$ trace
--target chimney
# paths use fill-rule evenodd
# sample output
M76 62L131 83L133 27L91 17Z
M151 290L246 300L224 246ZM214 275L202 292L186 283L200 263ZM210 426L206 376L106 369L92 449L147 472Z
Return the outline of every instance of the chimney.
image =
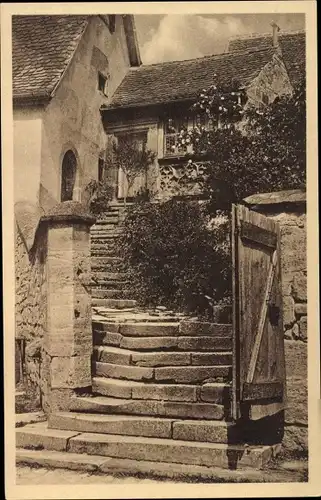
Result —
M274 22L271 23L271 24L273 31L273 47L278 47L278 32L280 31L280 27Z

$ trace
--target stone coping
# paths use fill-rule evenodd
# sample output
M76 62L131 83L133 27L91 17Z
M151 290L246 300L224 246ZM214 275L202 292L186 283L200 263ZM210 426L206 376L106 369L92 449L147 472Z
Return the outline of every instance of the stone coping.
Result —
M95 223L96 219L93 215L89 213L86 207L82 204L78 202L74 201L66 201L58 204L50 210L49 210L47 214L41 217L41 222L76 222L80 221L91 225Z
M261 193L252 195L247 197L243 200L246 204L251 205L263 205L286 204L306 204L306 191L302 189L296 189L294 190L287 190L279 191L268 193Z

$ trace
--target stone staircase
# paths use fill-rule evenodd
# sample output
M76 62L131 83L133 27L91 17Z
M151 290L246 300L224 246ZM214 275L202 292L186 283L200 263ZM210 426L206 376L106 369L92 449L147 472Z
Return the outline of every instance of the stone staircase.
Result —
M110 311L93 315L93 333L94 343L92 392L80 392L71 399L69 412L58 412L50 415L47 424L39 423L17 429L17 461L30 463L37 460L38 449L46 450L47 463L58 457L53 452L59 452L62 463L73 463L72 467L85 462L98 464L99 471L107 472L115 469L127 473L157 470L160 475L168 476L176 470L178 475L190 469L192 476L197 470L200 477L214 470L260 469L280 450L277 442L258 444L247 439L243 424L232 422L230 416L231 389L232 335L231 325L227 323L201 323L159 312L154 314L129 311Z
M122 220L123 208L121 204L114 203L109 206L109 211L105 214L103 219L99 219L91 229L91 246L92 294L92 302L93 306L103 306L122 309L135 306L136 302L130 299L130 293L128 289L128 282L125 269L125 265L117 250L117 237L118 239Z
M17 463L23 463L95 471L102 473L120 472L127 474L145 473L169 478L218 479L241 481L243 476L232 476L239 471L253 472L265 466L280 449L277 437L267 442L261 439L256 440L243 422L234 423L231 419L232 344L231 308L227 306L215 310L215 323L206 323L188 319L159 307L152 311L141 311L130 298L124 264L116 250L121 220L120 205L112 205L108 214L91 229L93 329L92 388L78 391L70 400L69 411L50 413L47 422L30 423L16 429Z

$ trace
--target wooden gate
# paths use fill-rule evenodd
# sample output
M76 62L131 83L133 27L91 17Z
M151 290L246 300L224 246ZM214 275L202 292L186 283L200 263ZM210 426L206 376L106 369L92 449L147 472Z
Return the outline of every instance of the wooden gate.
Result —
M232 248L233 270L233 370L232 393L232 415L235 420L245 416L253 420L273 415L285 408L285 369L280 253L280 233L278 224L273 220L239 205L232 205Z

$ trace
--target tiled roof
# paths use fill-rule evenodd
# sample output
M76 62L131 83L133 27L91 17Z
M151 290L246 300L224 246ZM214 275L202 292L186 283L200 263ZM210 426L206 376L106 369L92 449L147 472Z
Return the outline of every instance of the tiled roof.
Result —
M46 15L42 16L13 16L12 21L13 67L13 98L28 97L49 96L60 79L74 52L87 24L88 16L64 15Z
M279 33L278 38L284 61L291 81L294 86L305 76L305 64L306 60L305 53L305 31L296 31L290 32ZM248 37L235 38L230 40L228 47L228 51L230 52L242 50L250 50L254 48L260 49L264 49L272 46L272 33L265 33L263 34L254 34Z
M129 71L112 98L108 108L138 106L163 103L178 100L185 100L194 98L201 90L213 84L215 73L220 83L230 83L233 78L238 80L241 84L246 85L252 81L272 58L275 51L272 47L264 50L247 51L238 53L227 53L188 60L167 62L143 66Z

